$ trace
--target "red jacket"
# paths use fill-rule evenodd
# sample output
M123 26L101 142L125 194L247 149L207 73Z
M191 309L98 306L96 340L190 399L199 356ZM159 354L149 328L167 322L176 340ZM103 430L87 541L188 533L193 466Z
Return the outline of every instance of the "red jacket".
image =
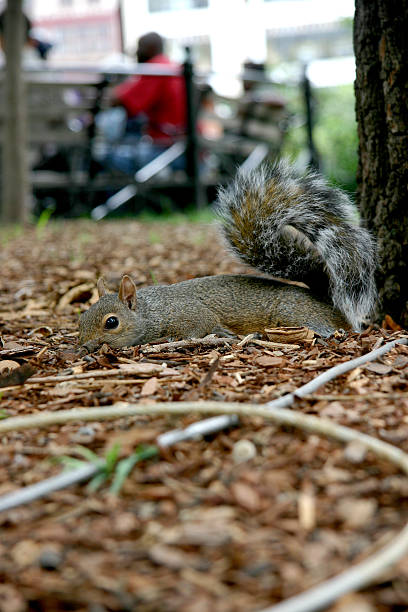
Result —
M147 132L154 140L167 141L172 140L185 132L186 122L186 108L184 80L182 76L160 76L142 75L131 77L114 89L114 96L125 108L130 118L142 113L148 118ZM171 67L178 67L164 55L160 54L146 62L152 64L165 64Z

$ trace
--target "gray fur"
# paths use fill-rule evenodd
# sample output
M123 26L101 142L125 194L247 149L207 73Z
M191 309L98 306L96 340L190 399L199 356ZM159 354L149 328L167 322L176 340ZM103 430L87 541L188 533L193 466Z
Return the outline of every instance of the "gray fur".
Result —
M232 250L241 260L262 271L275 276L306 282L316 293L328 293L335 307L341 311L354 329L358 330L373 312L377 298L374 275L376 266L376 245L369 231L357 224L357 212L347 195L339 189L330 187L320 175L311 172L300 178L286 162L280 162L274 165L265 165L248 173L239 173L231 186L219 190L216 209L222 220L224 234ZM251 231L244 236L237 231L237 218L243 220L243 227L252 227Z

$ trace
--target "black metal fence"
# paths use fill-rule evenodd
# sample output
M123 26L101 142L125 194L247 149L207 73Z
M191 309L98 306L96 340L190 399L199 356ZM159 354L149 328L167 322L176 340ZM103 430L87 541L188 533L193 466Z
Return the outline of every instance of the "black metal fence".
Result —
M116 67L109 69L84 66L31 69L26 78L35 94L28 102L29 111L32 115L32 119L29 123L29 130L33 134L37 130L40 139L42 133L43 143L36 139L36 146L48 145L55 139L56 147L61 144L56 137L57 116L52 116L47 124L47 118L53 107L60 115L59 120L61 125L66 127L66 141L70 147L70 136L79 138L85 152L86 164L85 176L78 180L78 174L70 170L66 187L72 191L72 201L82 188L91 189L95 184L96 167L92 159L92 146L97 133L94 120L80 126L80 116L76 122L71 119L76 106L70 107L69 101L63 100L67 88L80 88L87 93L83 97L83 104L77 112L87 112L89 116L94 117L107 106L107 91L114 81L133 75L183 76L185 83L187 117L184 144L175 149L168 155L138 172L133 179L129 176L129 185L122 186L123 198L116 196L114 209L138 192L138 184L152 181L164 165L171 163L173 155L185 154L185 173L184 188L190 191L191 201L199 205L205 200L200 174L199 162L202 143L197 130L197 119L199 103L197 84L208 82L210 75L195 72L190 50L187 46L184 64L178 68L155 64L140 64L129 67ZM313 137L313 107L312 92L305 70L303 78L298 85L301 89L304 102L304 113L310 164L314 167L318 168L318 157ZM247 78L265 84L274 83L257 71L249 71L239 76L243 80ZM251 158L251 164L255 164L264 158L263 150L255 150ZM48 101L41 98L41 91L52 91L54 97ZM38 172L31 174L34 186L37 180L41 183ZM99 211L103 217L110 209L109 205ZM56 187L62 183L59 179L55 184ZM57 99L56 92L59 92L61 99ZM52 186L52 179L45 185ZM1 106L0 108L0 130L1 128ZM69 130L77 133L68 135ZM65 136L61 134L62 144ZM72 131L73 123L77 126Z

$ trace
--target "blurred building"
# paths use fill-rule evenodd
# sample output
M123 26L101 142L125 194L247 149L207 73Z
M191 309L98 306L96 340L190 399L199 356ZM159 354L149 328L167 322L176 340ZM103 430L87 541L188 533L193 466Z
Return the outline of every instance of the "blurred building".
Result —
M307 61L324 57L353 55L351 21L354 10L354 0L123 0L125 45L130 48L144 31L156 30L167 39L172 53L180 55L184 45L193 46L196 62L202 69L211 69L217 72L239 72L244 61L265 62L273 66L280 62L296 60Z
M25 10L32 20L35 30L53 43L54 47L50 56L51 63L68 65L78 63L85 63L94 64L109 56L114 57L123 52L122 23L119 0L28 0L25 4Z
M211 70L219 74L239 74L245 61L266 62L270 67L295 60L305 63L321 58L351 56L353 52L351 23L354 10L354 0L26 0L25 7L36 28L45 32L55 45L49 60L56 64L91 63L117 57L124 50L133 56L139 36L149 31L157 31L167 40L167 52L176 60L183 60L185 46L192 46L195 63L201 70Z

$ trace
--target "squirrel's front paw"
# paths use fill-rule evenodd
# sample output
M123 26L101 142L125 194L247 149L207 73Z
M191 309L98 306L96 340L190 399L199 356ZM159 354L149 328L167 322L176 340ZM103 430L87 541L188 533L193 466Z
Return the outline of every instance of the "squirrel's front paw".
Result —
M220 327L222 326L217 326L211 331L211 335L215 335L217 337L222 337L234 339L238 339L238 336L226 328Z

